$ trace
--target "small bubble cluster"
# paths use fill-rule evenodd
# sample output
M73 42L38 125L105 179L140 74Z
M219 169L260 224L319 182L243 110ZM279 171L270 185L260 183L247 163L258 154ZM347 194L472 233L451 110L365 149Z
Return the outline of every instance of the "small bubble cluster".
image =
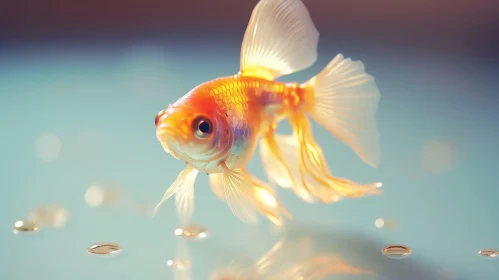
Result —
M199 225L188 225L180 228L177 228L174 232L175 235L190 239L203 239L207 237L208 237L208 231L206 227Z

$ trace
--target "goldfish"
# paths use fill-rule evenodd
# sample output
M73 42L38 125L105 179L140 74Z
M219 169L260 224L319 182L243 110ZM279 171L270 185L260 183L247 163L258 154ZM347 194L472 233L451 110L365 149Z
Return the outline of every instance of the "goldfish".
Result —
M226 202L234 216L246 223L257 223L259 212L277 225L281 225L285 218L292 219L291 215L278 200L274 189L276 185L290 190L307 203L332 203L345 198L354 198L380 194L380 182L361 184L348 179L336 177L331 174L322 150L313 135L311 124L313 120L353 150L364 163L376 168L380 160L380 143L376 120L378 105L381 96L374 78L365 71L364 64L338 54L317 74L303 83L277 81L279 77L304 70L316 62L319 34L304 3L300 0L260 0L253 10L243 38L240 54L240 68L238 74L211 79L195 87L182 97L157 114L155 120L156 136L165 152L186 163L186 167L164 194L154 211L154 216L163 202L175 195L176 210L181 221L186 222L192 218L194 207L194 184L199 171L209 174L209 186L218 197ZM259 148L262 163L268 182L258 179L247 170L247 163ZM292 134L280 134L276 132L277 124L286 119L292 128Z

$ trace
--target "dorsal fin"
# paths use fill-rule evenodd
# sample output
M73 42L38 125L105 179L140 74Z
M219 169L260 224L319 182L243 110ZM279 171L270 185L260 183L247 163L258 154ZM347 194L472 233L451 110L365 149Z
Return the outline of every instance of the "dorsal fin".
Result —
M241 50L240 75L245 76L250 76L273 80L281 76L300 71L312 65L317 60L317 47L319 34L312 21L308 11L304 4L299 0L260 0L253 10L250 20L243 39Z

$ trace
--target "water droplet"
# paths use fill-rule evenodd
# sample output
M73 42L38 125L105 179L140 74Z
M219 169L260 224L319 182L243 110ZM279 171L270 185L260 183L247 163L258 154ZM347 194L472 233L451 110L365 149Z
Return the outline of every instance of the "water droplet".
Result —
M412 254L412 250L406 246L398 244L393 244L395 245L390 245L382 249L382 253L388 257L396 259L400 259L405 258L411 255Z
M199 225L188 225L181 228L178 228L174 231L175 235L185 237L183 238L196 239L202 239L207 237L208 235L208 231L206 227Z
M379 218L375 220L375 225L376 227L382 229L380 228L388 229L392 230L397 228L398 227L398 223L395 219L387 218Z
M35 146L37 155L41 160L49 162L55 161L59 157L61 152L61 148L62 144L60 140L56 135L49 133L45 133L40 136L36 142Z
M122 200L123 194L122 190L116 186L106 186L98 184L93 184L87 188L84 198L86 203L90 206L95 208L103 206L110 206L118 204Z
M104 255L115 254L120 253L121 249L120 245L117 244L112 242L98 242L100 243L95 243L90 246L89 246L87 250L89 254L96 255Z
M385 222L384 223L384 219L378 218L377 220L376 218L375 225L377 228L381 228L383 227Z
M37 224L41 226L51 226L56 228L60 228L64 227L67 222L68 218L68 211L63 207L56 205L41 205L31 210L30 215L30 219Z
M28 221L16 221L14 224L13 234L18 234L22 232L37 232L38 230L38 226L32 221Z
M486 248L488 249L481 249L478 253L479 256L486 257L491 259L495 259L495 258L499 257L499 250L490 248Z
M169 260L167 261L167 265L171 268L175 270L189 270L191 267L191 261L188 259L179 259L175 260Z

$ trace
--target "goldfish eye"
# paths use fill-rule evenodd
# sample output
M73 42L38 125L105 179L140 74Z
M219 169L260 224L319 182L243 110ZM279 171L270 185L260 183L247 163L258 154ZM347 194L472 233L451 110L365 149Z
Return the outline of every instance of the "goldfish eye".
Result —
M155 119L155 125L157 128L160 118L164 115L165 111L165 110L160 111L156 116Z
M155 126L159 125L158 124L158 120L159 122L160 115L158 114L155 119Z
M205 138L211 135L213 127L211 121L207 118L203 116L198 116L200 117L195 118L192 124L196 135L199 138Z

